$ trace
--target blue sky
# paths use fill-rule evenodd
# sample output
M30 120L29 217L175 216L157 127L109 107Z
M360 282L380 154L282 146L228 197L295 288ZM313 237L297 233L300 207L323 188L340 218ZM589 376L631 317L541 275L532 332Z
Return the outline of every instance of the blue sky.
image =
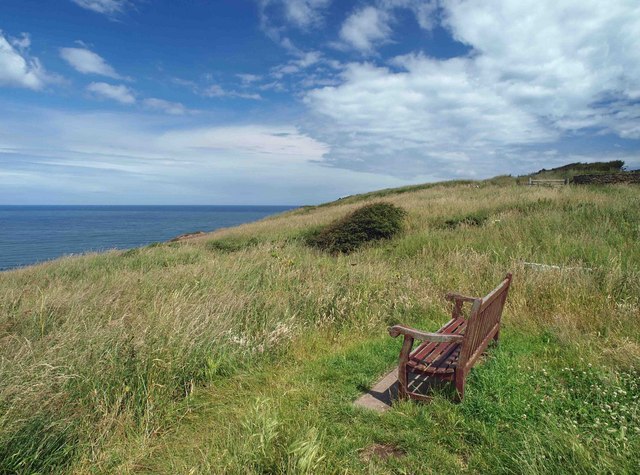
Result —
M454 178L482 178L506 173L518 174L577 161L624 159L630 168L640 168L640 5L636 0L361 0L229 0L225 1L95 0L3 0L0 10L0 204L307 204L373 189Z

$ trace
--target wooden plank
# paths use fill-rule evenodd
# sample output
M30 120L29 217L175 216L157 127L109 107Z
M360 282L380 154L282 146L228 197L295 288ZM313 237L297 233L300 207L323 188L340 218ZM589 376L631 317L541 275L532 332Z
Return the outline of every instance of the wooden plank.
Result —
M461 318L460 319L456 319L449 322L437 332L440 333L449 335L462 333L466 325L466 320ZM430 352L432 352L441 344L434 342L424 342L413 351L410 356L413 358L422 359Z
M474 302L475 300L479 300L479 298L477 297L472 297L463 295L458 293L450 292L445 295L445 299L451 301L455 301L457 300L465 302Z
M493 290L486 296L482 299L482 303L480 311L483 311L486 307L492 303L494 299L501 295L501 293L507 289L510 283L510 279L511 278L507 277Z
M431 332L426 332L401 325L394 325L388 329L390 336L395 337L402 335L423 341L440 342L440 343L447 342L453 342L459 340L459 336L440 332L433 333Z
M430 343L419 346L411 355L408 363L412 370L425 373L428 372L432 373L437 371L444 372L442 366L451 356L454 352L460 348L460 343L445 343L435 344ZM466 320L461 318L445 326L439 331L456 334L463 333L466 326ZM457 356L454 361L457 363Z
M454 371L457 366L461 345L455 345L445 351L436 359L427 362L425 366L420 365L415 367L416 371L424 373L436 374L451 373Z
M423 364L426 363L436 363L444 358L448 357L456 348L460 348L461 345L458 343L453 343L451 344L440 344L431 352L417 356L411 357L415 362Z
M497 325L489 332L475 351L470 357L465 364L467 370L471 368L486 349L493 338L497 332L499 328L499 324L495 324Z
M482 300L476 300L473 305L470 314L469 318L467 320L467 327L465 331L465 336L463 342L458 364L464 366L470 354L470 350L472 342L475 332L475 328L478 322L477 322L480 311Z

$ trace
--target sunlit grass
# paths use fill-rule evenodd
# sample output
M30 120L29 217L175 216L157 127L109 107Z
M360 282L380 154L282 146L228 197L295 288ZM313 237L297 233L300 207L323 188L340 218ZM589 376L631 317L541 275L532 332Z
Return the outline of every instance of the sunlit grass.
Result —
M189 241L61 260L0 275L0 472L130 472L297 473L369 472L632 473L640 470L636 455L640 446L637 392L640 363L640 190L636 187L567 187L556 189L518 187L505 178L487 182L422 187L349 198L326 206L305 208ZM472 372L464 404L457 405L443 392L430 406L404 402L382 416L353 408L351 401L397 361L399 343L386 336L386 326L400 322L435 330L447 319L443 293L450 290L483 296L510 269L516 275L507 306L501 344ZM301 238L305 231L330 222L381 198L408 211L402 235L368 246L350 255L333 256L308 247ZM362 458L362 450L375 442L401 447L404 456L383 460ZM561 269L530 267L530 262L557 266Z

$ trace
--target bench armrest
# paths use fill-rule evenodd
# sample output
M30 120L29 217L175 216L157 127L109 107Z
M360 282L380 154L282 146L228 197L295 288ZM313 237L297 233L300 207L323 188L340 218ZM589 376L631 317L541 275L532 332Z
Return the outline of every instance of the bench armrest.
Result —
M474 302L479 299L475 297L471 297L462 295L457 293L454 293L450 292L445 295L445 299L452 302L456 301L469 302Z
M425 332L400 325L396 325L388 329L389 335L395 338L400 335L408 336L418 340L435 342L439 343L462 342L463 335L455 335Z

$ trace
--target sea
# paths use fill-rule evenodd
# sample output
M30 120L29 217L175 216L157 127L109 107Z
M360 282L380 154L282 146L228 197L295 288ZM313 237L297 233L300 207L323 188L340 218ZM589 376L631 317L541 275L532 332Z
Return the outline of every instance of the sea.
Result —
M210 231L258 220L267 216L295 208L294 206L0 206L0 271L21 267L65 256L115 249L128 249L168 240L182 234L199 231Z

